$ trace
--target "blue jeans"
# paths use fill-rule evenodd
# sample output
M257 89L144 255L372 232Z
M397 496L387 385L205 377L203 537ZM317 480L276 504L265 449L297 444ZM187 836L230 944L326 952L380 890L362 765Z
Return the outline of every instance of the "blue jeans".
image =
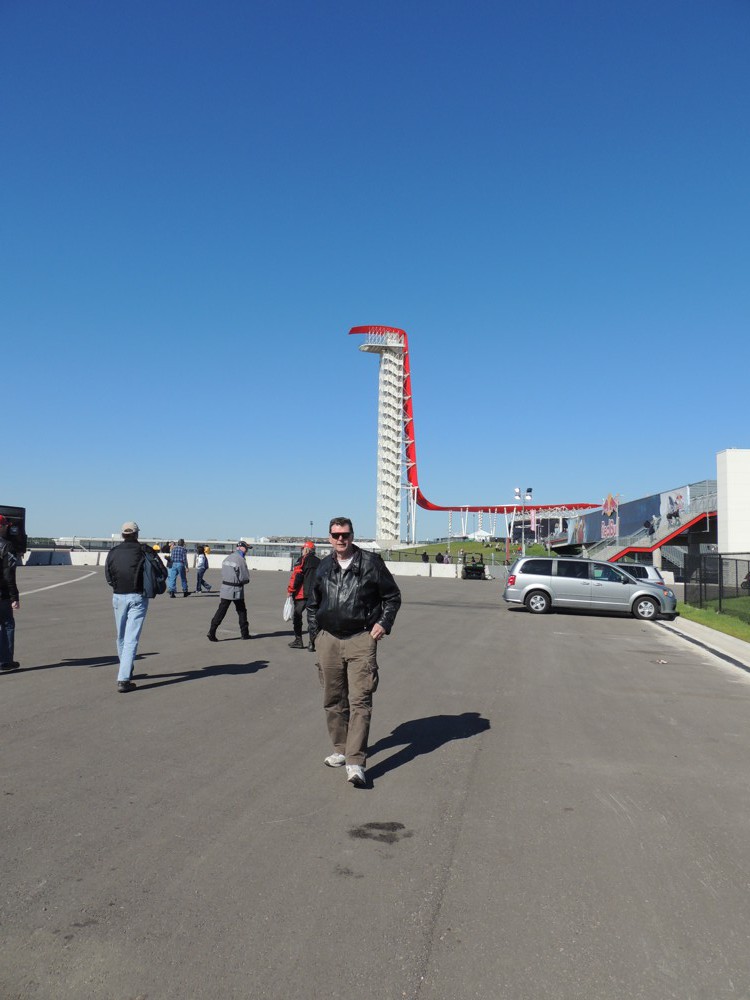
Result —
M14 643L15 623L11 600L0 600L0 664L11 664L14 660Z
M211 590L210 585L204 584L203 580L206 570L204 569L197 569L196 592L199 594L204 586L207 590Z
M188 593L188 587L186 573L186 568L183 562L173 564L169 571L168 575L167 588L170 593L176 593L177 576L179 575L184 593Z
M129 681L132 677L138 644L148 608L149 599L142 594L113 594L113 606L117 631L117 650L120 664L117 682Z

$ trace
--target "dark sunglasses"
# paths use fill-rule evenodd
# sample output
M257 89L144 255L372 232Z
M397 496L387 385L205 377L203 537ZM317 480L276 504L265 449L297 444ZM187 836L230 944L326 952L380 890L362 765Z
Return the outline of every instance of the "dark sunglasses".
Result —
M348 531L346 532L331 532L331 537L336 540L348 540L351 536L352 532Z

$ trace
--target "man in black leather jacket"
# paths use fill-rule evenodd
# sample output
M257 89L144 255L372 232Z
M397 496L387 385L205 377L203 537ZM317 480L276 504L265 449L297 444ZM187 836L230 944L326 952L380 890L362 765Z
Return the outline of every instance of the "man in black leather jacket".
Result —
M347 780L357 787L366 786L365 765L372 706L372 696L378 685L377 642L390 632L401 603L400 591L380 555L363 550L353 544L353 526L349 517L334 517L329 524L329 538L334 552L321 561L316 573L308 603L308 617L311 639L316 646L320 679L324 690L324 707L334 752L324 760L331 767L346 765Z

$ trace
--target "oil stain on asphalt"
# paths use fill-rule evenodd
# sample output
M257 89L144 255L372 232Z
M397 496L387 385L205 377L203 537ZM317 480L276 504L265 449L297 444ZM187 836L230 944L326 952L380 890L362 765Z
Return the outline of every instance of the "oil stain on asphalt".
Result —
M396 822L371 822L349 829L349 836L355 839L367 839L382 843L392 844L412 836L412 832L405 829L403 824Z

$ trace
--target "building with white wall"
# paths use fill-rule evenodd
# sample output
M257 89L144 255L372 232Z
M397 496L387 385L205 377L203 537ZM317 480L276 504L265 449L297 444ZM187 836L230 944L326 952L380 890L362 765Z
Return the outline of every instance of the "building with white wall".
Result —
M717 492L718 550L720 554L750 553L750 449L727 449L717 454Z

